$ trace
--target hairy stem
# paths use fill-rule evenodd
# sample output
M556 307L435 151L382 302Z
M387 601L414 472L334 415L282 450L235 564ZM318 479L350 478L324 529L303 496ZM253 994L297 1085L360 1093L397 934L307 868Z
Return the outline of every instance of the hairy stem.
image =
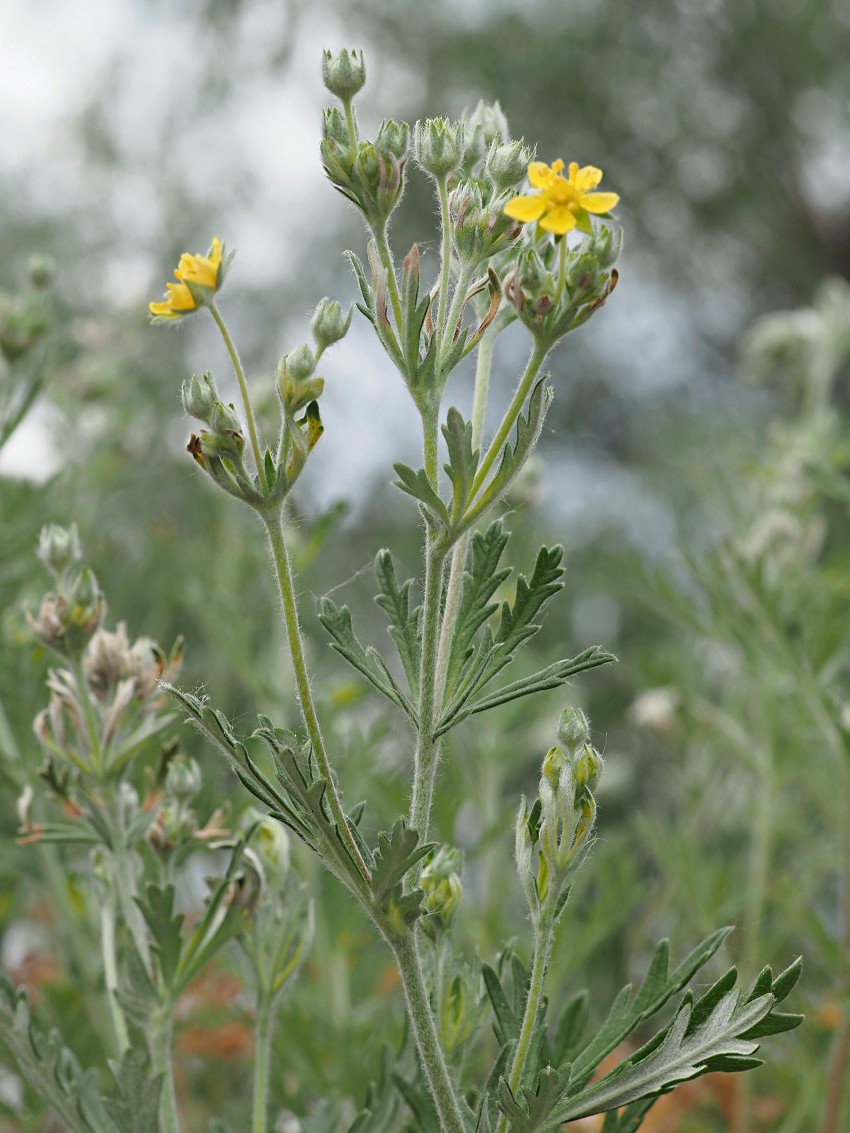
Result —
M438 342L442 344L446 324L447 302L451 270L451 232L448 201L447 180L445 175L437 179L442 237L441 246L441 268L437 324L436 331Z
M387 939L397 961L409 1016L421 1062L438 1115L441 1133L465 1133L465 1126L456 1094L439 1041L427 990L423 980L421 962L414 933L406 932L397 936L388 936Z
M244 370L233 340L216 305L212 302L209 307L210 312L219 330L230 358L239 388L246 420L252 451L257 469L259 481L264 491L268 488L265 474L258 434Z
M270 1060L274 1018L274 1010L268 1002L260 1001L257 1005L254 1032L255 1039L253 1085L252 1133L266 1133L268 1104Z
M373 230L373 236L380 261L387 273L387 281L391 305L395 319L398 334L402 335L402 310L400 297L393 259L389 243L386 222L379 227Z
M472 531L468 530L462 535L453 548L447 586L436 666L435 687L435 714L439 716L445 691L452 638L456 623L462 592L463 575ZM472 450L480 448L485 419L495 333L490 327L484 334L478 350L472 418Z
M173 1030L173 1017L171 1005L164 1005L150 1019L150 1040L152 1067L154 1073L163 1075L163 1086L160 1104L160 1133L180 1133L181 1128L174 1081L172 1044Z
M847 1084L847 1069L850 1058L850 1009L847 1005L847 994L850 987L850 765L846 749L843 753L843 772L841 786L842 819L840 823L841 839L841 861L839 877L839 914L843 941L836 994L837 1000L843 1004L843 1018L835 1037L826 1084L823 1117L820 1133L838 1133L842 1128L842 1114L845 1088Z
M341 838L364 880L370 881L370 873L353 836L338 794L314 702L306 664L297 608L292 570L283 530L281 513L277 511L272 515L263 515L267 529L281 601L284 622L291 656L302 717L319 767L326 784L326 796Z
M109 897L103 900L101 907L101 947L106 993L116 1041L117 1050L120 1056L129 1048L129 1039L125 1019L118 998L119 987L115 935L115 902Z
M535 341L525 369L513 398L493 439L479 466L471 491L471 499L481 489L491 468L501 453L503 447L524 405L536 377L548 353L549 348Z
M546 972L548 968L554 940L555 922L551 916L544 913L535 928L534 935L532 969L520 1033L507 1079L511 1091L515 1094L521 1085L529 1053L534 1039L543 993ZM507 1133L509 1128L508 1119L501 1114L494 1133Z
M409 816L409 826L417 831L423 841L427 839L431 814L434 784L439 757L439 742L433 739L436 699L436 669L440 624L440 609L444 568L446 552L434 546L429 537L426 554L419 689L417 742L414 757L414 774Z

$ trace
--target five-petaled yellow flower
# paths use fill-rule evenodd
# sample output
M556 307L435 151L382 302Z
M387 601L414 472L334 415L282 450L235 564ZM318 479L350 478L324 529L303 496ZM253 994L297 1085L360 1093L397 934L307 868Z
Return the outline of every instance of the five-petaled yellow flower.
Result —
M558 159L549 166L542 162L532 162L528 169L528 178L532 188L539 191L534 195L521 195L510 199L504 207L504 214L523 223L537 222L540 229L560 237L577 226L588 232L590 226L588 214L604 214L614 208L620 200L616 193L593 191L603 178L602 170L592 166L581 167L575 162L570 163L567 177L563 176L564 162Z
M152 316L166 318L179 318L194 311L217 291L221 283L221 272L223 249L222 241L216 236L207 255L183 253L175 273L176 283L168 282L165 301L149 303L149 310Z

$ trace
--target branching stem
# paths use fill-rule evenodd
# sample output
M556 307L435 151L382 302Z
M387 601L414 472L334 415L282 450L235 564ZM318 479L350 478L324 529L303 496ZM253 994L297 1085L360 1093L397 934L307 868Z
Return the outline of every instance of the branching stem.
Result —
M326 796L339 833L364 880L370 881L370 873L353 836L338 793L315 706L305 659L303 643L299 621L291 565L284 535L282 516L276 509L273 515L263 515L269 539L282 607L283 616L303 720L320 770L326 785Z
M219 330L230 358L239 388L246 420L252 451L260 484L264 492L268 489L258 434L244 370L233 340L216 305L212 302L208 308Z

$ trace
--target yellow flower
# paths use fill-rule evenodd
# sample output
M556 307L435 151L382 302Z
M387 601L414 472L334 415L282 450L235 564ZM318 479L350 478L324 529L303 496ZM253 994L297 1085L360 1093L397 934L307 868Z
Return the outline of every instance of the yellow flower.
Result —
M168 282L165 301L149 303L149 310L152 316L164 318L179 318L195 310L218 290L223 279L222 266L223 246L221 240L216 236L207 255L183 253L175 273L176 283Z
M589 214L603 215L614 208L620 200L616 193L593 191L603 178L602 170L592 166L579 167L578 163L570 163L567 177L563 177L564 162L558 159L549 166L542 162L532 162L528 168L528 178L532 188L538 190L537 195L521 195L510 199L504 207L504 214L523 223L538 222L539 228L560 237L577 226L586 231L590 230Z

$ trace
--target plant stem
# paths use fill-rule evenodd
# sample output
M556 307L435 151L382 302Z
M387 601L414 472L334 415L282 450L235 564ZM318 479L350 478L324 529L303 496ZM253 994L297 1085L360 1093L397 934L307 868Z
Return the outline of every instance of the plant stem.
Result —
M470 283L471 275L468 269L462 266L457 279L451 304L446 317L445 329L440 344L441 356L445 354L451 346L454 339L454 330L461 319L467 291ZM440 383L441 389L447 375L442 374L443 359L441 357Z
M111 898L104 898L101 907L101 946L106 992L115 1035L117 1051L121 1056L129 1047L129 1039L125 1019L118 1000L118 987L119 987L115 938L115 907Z
M550 348L535 340L525 369L513 398L495 436L481 462L471 489L470 497L473 498L483 485L488 473L500 454L518 416L524 405L532 385Z
M150 1042L153 1073L163 1075L163 1086L160 1104L160 1133L180 1133L181 1128L177 1103L173 1069L172 1037L173 1033L173 1016L170 1004L164 1004L150 1019Z
M260 484L264 492L268 489L255 420L244 370L233 340L216 305L212 302L208 308L219 330L229 355L239 388L246 420L250 441Z
M372 231L380 261L386 272L389 293L395 319L398 334L402 335L402 311L397 279L391 251L389 246L386 222L381 227Z
M845 1087L847 1083L847 1068L850 1057L850 1008L847 1004L847 997L850 986L850 764L848 760L848 752L844 749L843 758L841 792L842 820L839 825L841 833L841 862L839 878L840 907L839 913L842 935L842 946L836 998L842 1004L843 1018L835 1037L825 1091L825 1108L820 1133L838 1133L842 1128L841 1122Z
M409 1016L421 1062L438 1115L441 1133L465 1133L465 1124L439 1041L424 980L414 932L406 931L402 934L386 937L397 961Z
M280 595L284 620L302 715L322 776L326 783L326 796L340 836L364 880L369 881L372 877L354 838L344 812L334 779L313 698L305 659L302 637L299 623L292 570L284 535L281 514L276 510L273 515L262 515L267 529Z
M551 955L554 938L555 923L551 915L544 912L535 927L534 936L532 968L521 1030L507 1080L511 1090L515 1095L522 1082L523 1074L534 1037L543 994L545 978ZM509 1127L508 1120L504 1115L500 1115L496 1128L495 1133L507 1133Z
M268 1001L260 1001L257 1005L254 1032L255 1036L253 1090L252 1133L266 1133L267 1121L271 1043L273 1029L274 1011Z
M463 574L472 533L471 529L462 535L453 548L446 593L436 666L435 685L435 714L439 716L445 691L452 640L462 593ZM484 333L478 349L472 419L472 446L474 451L480 447L485 419L495 333L492 327Z
M103 771L103 756L97 719L81 659L73 663L73 671L79 694L79 700L83 711L91 755L91 765L96 774Z
M344 112L349 133L353 146L356 147L358 140L358 132L352 106L352 99L343 100Z
M426 552L421 652L419 686L417 742L414 757L414 775L409 817L409 826L418 832L421 840L427 840L430 823L434 784L439 756L439 742L433 739L436 699L436 670L440 623L440 604L446 552L433 544L429 535Z
M451 266L451 233L448 202L447 180L444 176L437 179L442 236L441 257L441 268L438 313L436 332L438 340L441 346L445 328L447 309L447 303Z

